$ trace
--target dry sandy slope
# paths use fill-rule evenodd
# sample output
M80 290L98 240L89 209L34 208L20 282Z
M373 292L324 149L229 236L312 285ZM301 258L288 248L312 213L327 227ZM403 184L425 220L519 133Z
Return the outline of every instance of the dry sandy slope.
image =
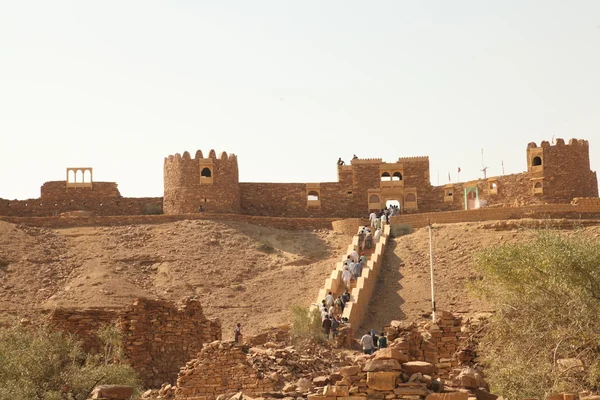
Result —
M266 327L289 321L289 304L308 305L314 301L319 288L352 238L332 231L289 231L266 228L239 222L223 223L199 220L178 222L159 225L141 225L121 227L77 228L57 230L30 228L0 222L0 257L12 261L7 268L0 268L0 309L30 309L34 307L75 306L107 306L127 304L136 296L177 300L185 296L196 295L201 299L207 315L221 318L226 338L239 320L247 333L255 333Z
M502 243L514 243L532 239L536 233L530 229L519 229L520 222L516 221L512 230L495 230L499 225L504 229L502 222L468 223L437 225L434 231L434 249L435 259L434 276L437 309L469 314L478 311L486 311L490 309L489 305L474 296L466 286L467 282L477 278L472 267L473 255L479 250ZM386 252L381 272L369 310L359 334L365 329L380 329L394 319L417 321L427 317L431 309L430 269L429 258L429 236L427 228L416 230L413 234L391 239ZM595 237L600 237L600 226L585 227L584 232ZM563 230L561 234L572 234L573 230Z

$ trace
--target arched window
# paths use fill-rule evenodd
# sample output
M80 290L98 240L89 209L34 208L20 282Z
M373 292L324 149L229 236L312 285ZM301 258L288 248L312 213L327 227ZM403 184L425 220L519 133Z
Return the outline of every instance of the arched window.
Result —
M201 175L202 177L206 177L210 178L212 176L212 172L210 168L206 167L201 170Z
M542 188L542 183L540 182L536 182L534 186L534 188L538 189L541 188Z
M379 203L380 201L380 200L379 196L375 195L371 195L369 199L369 202L372 203Z
M388 172L384 172L381 176L381 181L391 181L391 177L389 173Z
M83 171L81 170L77 170L75 173L75 182L78 183L83 183Z
M532 160L532 166L538 166L542 165L542 161L541 157L537 156L535 156Z
M307 200L310 201L318 201L319 199L319 193L315 191L309 191L307 195Z
M404 178L402 178L402 174L399 172L394 172L393 176L392 177L392 181L400 181Z
M75 172L73 170L69 170L68 173L68 182L71 183L75 183Z
M491 184L491 189L497 189L498 186L497 183L495 183L495 182Z
M83 183L90 183L92 182L91 177L91 171L89 170L84 170L83 175Z
M410 193L406 195L405 201L408 202L416 202L416 198L415 194L411 193Z

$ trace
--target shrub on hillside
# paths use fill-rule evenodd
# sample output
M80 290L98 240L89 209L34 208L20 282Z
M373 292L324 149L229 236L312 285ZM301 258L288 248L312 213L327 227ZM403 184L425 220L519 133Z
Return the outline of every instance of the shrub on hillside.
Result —
M486 330L478 349L486 369L487 379L495 393L508 398L523 398L527 397L544 398L549 394L565 391L576 392L600 387L600 283L600 242L586 236L581 232L568 235L545 232L529 243L504 245L488 249L477 255L475 267L484 277L475 284L477 290L493 303L496 312Z
M117 363L121 353L120 344L104 342L104 352L97 355L86 354L82 349L81 344L72 337L52 330L48 326L36 327L14 326L0 329L0 399L25 400L52 400L56 399L83 400L87 398L94 387L99 384L122 384L137 387L138 380L131 366ZM116 328L105 328L99 333L106 339L116 339Z
M318 342L325 342L325 337L321 325L321 314L317 309L313 309L296 305L291 306L292 320L292 325L290 333L292 341L295 342L307 340L314 340Z

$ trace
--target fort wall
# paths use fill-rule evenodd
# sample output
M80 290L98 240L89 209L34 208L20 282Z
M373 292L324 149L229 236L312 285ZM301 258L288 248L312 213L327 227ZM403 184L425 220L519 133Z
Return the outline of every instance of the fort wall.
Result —
M167 214L193 214L201 210L212 213L239 214L274 217L307 218L349 218L367 216L369 211L382 209L388 201L395 200L399 202L402 214L454 211L477 208L481 206L498 207L550 204L569 204L574 197L598 197L598 182L596 173L590 170L588 141L572 139L567 143L562 139L556 139L556 145L529 143L526 150L528 170L522 173L432 187L430 180L429 157L405 157L393 162L384 162L380 159L353 159L350 164L337 166L338 182L308 183L240 183L237 158L234 154L220 153L210 150L206 157L198 150L193 157L187 152L171 155L164 159L164 198L123 198L114 182L91 182L91 168L75 169L79 171L90 171L90 182L54 181L42 185L40 198L21 201L0 200L0 216L55 216L72 211L87 211L99 216L116 215L137 215L163 211Z
M103 347L96 333L103 325L116 325L122 334L124 353L127 361L139 375L146 387L157 387L166 382L171 382L175 380L180 369L202 349L203 344L221 339L221 326L219 320L209 320L204 316L200 302L193 300L189 300L177 307L173 303L146 299L137 299L131 306L120 309L55 309L50 316L50 323L55 326L82 339L86 350L96 352Z

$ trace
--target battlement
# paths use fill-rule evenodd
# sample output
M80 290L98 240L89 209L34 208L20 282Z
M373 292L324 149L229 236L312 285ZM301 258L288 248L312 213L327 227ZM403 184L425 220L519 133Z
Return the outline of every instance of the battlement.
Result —
M398 158L398 163L403 162L427 162L429 161L429 157L427 156L416 156L414 157L402 157Z
M352 165L363 164L377 164L382 163L382 159L380 158L355 158L357 159L352 159L351 163Z
M554 145L547 141L542 141L539 147L541 148L556 147L569 146L588 149L589 147L589 142L586 140L573 138L569 139L568 144L566 144L564 139L560 138L557 138ZM538 148L537 144L535 142L531 142L527 144L527 149Z
M183 155L179 153L165 157L164 162L165 165L172 164L176 164L183 163L187 161L192 161L197 162L201 160L215 160L237 162L237 156L233 153L228 155L225 151L221 152L217 158L216 151L212 148L209 152L208 157L204 157L201 150L197 150L193 159L188 151L184 151Z

